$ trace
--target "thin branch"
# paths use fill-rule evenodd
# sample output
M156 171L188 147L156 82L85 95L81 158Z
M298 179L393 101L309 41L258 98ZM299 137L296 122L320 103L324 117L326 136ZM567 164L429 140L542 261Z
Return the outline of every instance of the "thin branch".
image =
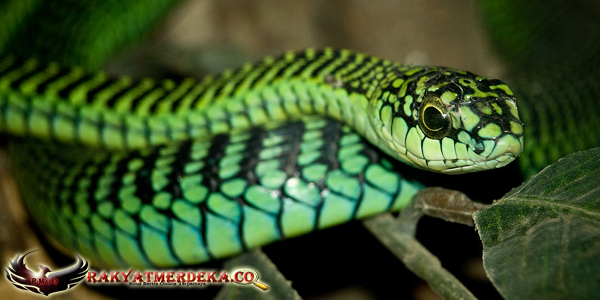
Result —
M424 247L420 243L415 237L417 224L422 215L427 215L467 225L474 226L472 214L488 206L470 200L466 195L460 192L441 188L426 188L415 195L409 204L401 213L400 217L396 219L389 213L365 220L364 225L395 255L405 264L408 269L427 282L433 290L445 299L476 299L468 289L441 265L440 261Z
M263 252L259 249L254 250L240 255L228 260L225 264L226 269L232 271L239 269L247 268L256 271L260 276L259 281L270 287L266 292L252 285L226 284L215 298L219 300L232 299L282 299L297 300L302 299L297 292L292 288L291 283L281 274L277 268Z
M364 225L368 229L394 254L405 264L408 269L427 282L430 286L437 294L446 299L476 299L474 295L459 281L450 273L442 267L440 261L416 240L414 236L404 233L397 221L391 214L387 213L363 221Z

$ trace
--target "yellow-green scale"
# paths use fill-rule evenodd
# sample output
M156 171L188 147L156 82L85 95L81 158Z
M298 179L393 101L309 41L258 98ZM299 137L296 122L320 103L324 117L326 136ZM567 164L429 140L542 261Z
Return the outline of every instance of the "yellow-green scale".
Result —
M347 102L348 94L343 88L335 88L323 83L329 72L349 59L350 52L342 50L340 57L335 51L327 50L318 55L306 53L307 60L291 61L291 53L282 59L256 66L252 69L244 68L237 72L227 72L212 84L210 80L203 81L194 88L192 80L186 80L175 86L170 80L156 87L151 80L143 80L136 84L126 77L113 81L95 92L90 104L86 104L82 95L107 81L101 76L92 76L71 89L69 99L62 99L55 93L46 95L56 98L57 104L50 114L36 113L42 109L32 105L27 99L36 97L38 92L34 87L24 89L22 100L18 97L7 106L7 121L4 130L23 135L27 127L41 137L49 135L48 130L61 141L80 141L86 144L96 146L100 144L112 149L145 147L149 145L165 143L172 140L180 140L259 125L274 121L294 119L303 114L316 112L329 115L337 119L348 118L355 114L350 107L358 104ZM57 91L86 74L79 69L75 69L47 87L48 91ZM351 64L337 72L341 75L364 72L381 61L372 58L367 65ZM197 103L200 111L185 111L171 105L178 99L184 99L178 105L184 105L197 95L201 98ZM53 65L42 69L36 79L56 73L59 68ZM235 89L229 88L234 82L245 80L247 87ZM197 112L202 112L203 125L198 128L193 124L198 120ZM137 105L132 106L132 100L150 90ZM327 65L316 75L309 71L323 65ZM21 75L4 75L0 80L10 80ZM45 118L53 118L51 128L43 123ZM285 67L286 71L276 79L275 74ZM105 107L108 101L114 101L114 108ZM117 99L111 99L121 91L127 91ZM247 75L255 76L258 81L249 81ZM354 59L359 62L364 58L358 54ZM157 107L156 112L149 112L151 106ZM300 68L304 71L295 75L295 70ZM37 61L30 61L29 65L37 65ZM222 87L217 95L215 93L218 87ZM104 129L96 131L101 124ZM35 79L28 84L34 86ZM237 102L244 105L230 105ZM227 114L217 113L226 110ZM161 102L154 103L159 97ZM258 73L262 68L266 72ZM33 110L32 114L24 113ZM209 128L209 132L202 130Z

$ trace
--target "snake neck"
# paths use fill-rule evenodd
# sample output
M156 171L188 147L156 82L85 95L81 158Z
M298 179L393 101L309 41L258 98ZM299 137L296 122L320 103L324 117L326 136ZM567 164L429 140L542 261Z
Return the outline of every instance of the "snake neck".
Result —
M0 61L0 131L22 136L30 136L111 149L138 149L174 141L214 135L287 120L295 120L305 115L317 114L344 121L372 142L377 141L368 112L371 98L375 96L380 86L401 75L397 72L384 72L395 64L388 61L345 50L328 49L317 51L310 49L299 53L290 52L278 58L267 57L259 63L246 65L235 71L226 71L219 77L207 77L200 81L189 79L178 82L167 80L160 82L151 79L133 80L129 77L109 78L105 73L87 73L80 68L64 69L53 63L44 64L34 60L20 60L10 56Z

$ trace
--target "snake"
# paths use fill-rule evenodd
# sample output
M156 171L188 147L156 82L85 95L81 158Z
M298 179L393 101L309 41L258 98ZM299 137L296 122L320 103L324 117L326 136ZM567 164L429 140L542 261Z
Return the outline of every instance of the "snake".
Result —
M106 266L170 267L195 264L228 256L284 238L288 238L385 211L401 209L420 187L392 172L392 158L425 170L453 174L497 168L512 162L522 151L523 128L512 91L502 81L448 68L404 65L347 50L309 50L289 53L277 58L269 57L213 78L157 81L146 79L111 78L102 73L87 73L80 68L68 68L10 56L0 61L0 131L26 138L9 151L17 166L18 182L36 182L31 188L22 189L27 206L40 226L64 246ZM382 154L364 147L365 142L377 147Z
M323 49L289 52L203 79L133 79L126 76L112 77L95 70L128 31L116 31L119 36L99 49L93 44L94 30L103 31L88 14L95 14L83 8L87 26L57 26L63 36L89 36L85 41L55 49L26 40L17 43L3 35L0 41L13 43L0 59L0 132L10 136L9 152L24 201L35 223L62 246L91 260L94 264L109 267L182 267L231 256L249 249L387 211L400 211L423 185L398 168L399 163L438 173L455 174L498 168L509 164L524 150L534 154L519 162L531 172L550 162L537 145L546 147L548 115L560 116L555 110L547 111L560 101L548 98L543 106L527 93L517 108L517 97L503 81L443 67L405 65L348 50ZM151 13L152 17L135 20L145 24L157 18ZM583 110L573 102L560 107ZM520 117L535 131L525 131ZM529 83L515 82L527 92ZM130 10L144 10L137 4L130 4ZM18 11L25 17L29 8ZM145 27L136 23L127 28ZM11 1L16 6L25 2Z

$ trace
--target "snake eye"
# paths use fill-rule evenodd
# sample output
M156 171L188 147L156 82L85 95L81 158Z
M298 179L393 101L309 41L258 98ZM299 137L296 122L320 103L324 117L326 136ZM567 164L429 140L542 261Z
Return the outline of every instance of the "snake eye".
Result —
M449 133L451 126L451 121L440 99L436 97L427 97L421 106L419 122L423 131L427 137L434 139L442 139Z

